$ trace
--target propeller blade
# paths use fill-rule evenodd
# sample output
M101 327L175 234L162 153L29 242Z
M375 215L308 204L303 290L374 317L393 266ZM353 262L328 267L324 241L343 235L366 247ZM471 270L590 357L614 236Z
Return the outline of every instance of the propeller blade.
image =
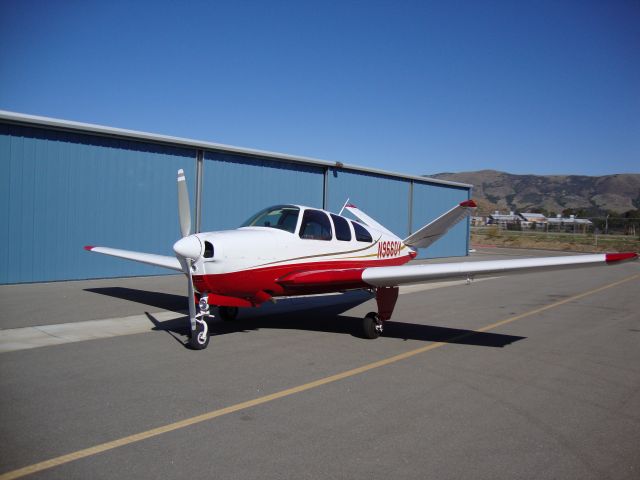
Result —
M189 196L186 182L186 178L182 169L178 170L177 184L178 190L178 208L180 227L182 238L191 234L191 216Z

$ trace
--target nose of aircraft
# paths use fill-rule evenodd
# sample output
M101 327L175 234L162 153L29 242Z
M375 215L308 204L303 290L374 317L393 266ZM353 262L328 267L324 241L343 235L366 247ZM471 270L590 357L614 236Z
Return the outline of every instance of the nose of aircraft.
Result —
M180 239L174 244L173 249L176 254L180 256L185 258L189 258L194 260L200 257L202 250L202 245L199 239L196 235L190 235L184 237Z

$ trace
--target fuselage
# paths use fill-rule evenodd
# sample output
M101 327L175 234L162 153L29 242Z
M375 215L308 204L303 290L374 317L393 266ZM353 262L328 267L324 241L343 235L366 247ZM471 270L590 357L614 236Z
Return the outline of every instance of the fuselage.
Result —
M285 280L302 272L333 272L377 266L389 266L402 265L416 256L414 251L402 243L401 239L389 232L382 232L353 220L318 209L296 205L281 205L268 208L257 214L236 230L200 233L194 235L201 244L201 255L194 261L192 270L194 286L199 293L208 293L211 303L233 306L255 306L272 297L318 293L365 287L357 282L351 282L346 275L345 280L316 286L307 284L299 286Z

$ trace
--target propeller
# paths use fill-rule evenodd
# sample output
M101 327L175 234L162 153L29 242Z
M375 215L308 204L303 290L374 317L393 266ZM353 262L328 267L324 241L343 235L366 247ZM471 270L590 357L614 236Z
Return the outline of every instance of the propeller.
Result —
M181 233L183 238L191 234L191 217L189 196L184 172L181 168L178 172L177 182L178 192L178 210Z
M203 317L207 314L208 306L206 302L199 315L196 310L192 273L193 263L200 257L202 250L202 245L197 235L193 235L191 231L191 215L189 195L184 171L180 169L177 177L178 199L178 211L180 227L182 238L175 242L173 249L188 278L188 300L191 331L189 345L195 349L204 349L208 345L209 339L207 323Z

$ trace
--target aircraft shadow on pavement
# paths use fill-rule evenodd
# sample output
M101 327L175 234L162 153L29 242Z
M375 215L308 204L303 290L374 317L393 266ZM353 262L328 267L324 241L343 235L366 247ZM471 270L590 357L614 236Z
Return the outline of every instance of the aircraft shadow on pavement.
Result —
M282 305L286 300L276 305L265 305L265 311L261 314L260 309L241 312L238 319L231 321L224 321L217 319L209 323L210 335L217 336L234 333L257 331L261 329L281 329L313 331L346 334L363 338L361 331L362 318L344 314L349 310L373 298L368 292L350 292L339 297L334 296L297 299L294 305ZM440 342L489 347L504 347L527 337L473 331L469 330L402 322L390 320L385 323L384 337L431 342ZM164 321L157 321L152 314L146 314L154 325L154 330L166 331L182 344L186 346L186 342L175 335L188 336L188 317ZM304 308L300 308L302 300L309 304ZM293 307L295 311L286 311Z
M83 291L90 292L134 302L171 311L178 313L185 313L188 309L186 302L186 296L161 292L151 291L121 287L102 287L98 288L88 288Z

